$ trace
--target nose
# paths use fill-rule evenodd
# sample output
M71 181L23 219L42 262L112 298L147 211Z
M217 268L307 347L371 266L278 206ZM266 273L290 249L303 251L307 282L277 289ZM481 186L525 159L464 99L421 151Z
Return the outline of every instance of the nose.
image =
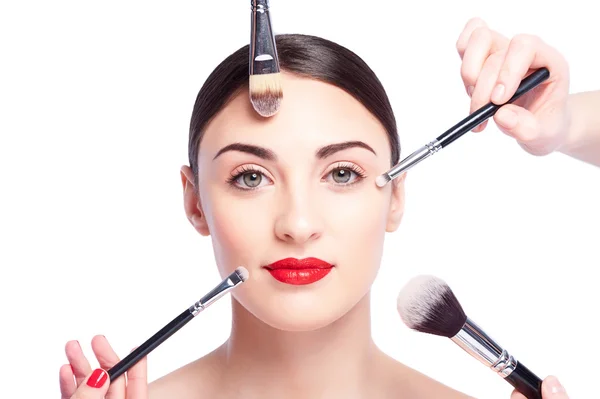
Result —
M322 235L323 229L323 221L320 213L314 202L314 196L311 202L311 196L305 192L291 194L281 199L280 204L282 204L275 222L275 235L281 240L290 243L299 244L303 244L309 241L317 239Z

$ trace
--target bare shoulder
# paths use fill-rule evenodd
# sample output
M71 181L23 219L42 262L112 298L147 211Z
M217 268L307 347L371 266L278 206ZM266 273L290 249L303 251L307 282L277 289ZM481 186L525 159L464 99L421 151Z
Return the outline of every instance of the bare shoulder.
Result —
M475 399L464 393L458 391L416 370L409 367L386 355L387 359L384 362L386 371L385 372L388 381L385 385L386 389L390 394L385 397L408 397L416 399L427 399L431 398L442 399ZM398 395L399 391L403 394Z
M148 388L149 394L149 399L170 399L174 398L183 399L199 399L209 397L218 397L218 382L221 376L218 366L218 349L203 357L184 366L150 383Z

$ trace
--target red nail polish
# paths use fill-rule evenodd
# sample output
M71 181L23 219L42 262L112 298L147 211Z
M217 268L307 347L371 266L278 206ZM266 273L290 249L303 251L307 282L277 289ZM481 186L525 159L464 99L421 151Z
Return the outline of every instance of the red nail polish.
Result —
M88 380L87 385L94 388L99 388L103 386L106 381L108 377L108 375L104 370L100 369L96 369L92 374Z

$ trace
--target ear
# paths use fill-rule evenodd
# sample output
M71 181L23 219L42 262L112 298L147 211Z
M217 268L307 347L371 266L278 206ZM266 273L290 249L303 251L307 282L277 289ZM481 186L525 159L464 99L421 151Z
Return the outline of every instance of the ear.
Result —
M391 181L390 184L392 188L392 194L387 219L386 232L393 232L397 230L401 222L404 213L405 199L405 184L406 172L399 177Z
M180 172L183 189L184 205L185 212L188 219L194 228L203 236L207 236L210 234L206 218L203 213L198 191L195 186L193 172L189 166L183 166Z

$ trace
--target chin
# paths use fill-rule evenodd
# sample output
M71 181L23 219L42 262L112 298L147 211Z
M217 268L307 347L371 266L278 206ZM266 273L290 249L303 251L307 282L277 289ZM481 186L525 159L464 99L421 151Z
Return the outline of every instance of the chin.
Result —
M328 312L322 308L320 310L312 309L306 309L306 313L300 314L293 312L283 312L285 313L275 312L263 311L260 320L273 328L284 331L293 332L305 332L318 330L326 327L330 325L340 318L345 315L336 309L336 312L332 309Z
M250 295L246 295L237 299L244 308L262 322L275 329L292 332L301 332L314 331L329 326L347 314L364 296L364 292L344 293L341 289L318 290L291 290L287 292L269 292L269 289L255 291Z

